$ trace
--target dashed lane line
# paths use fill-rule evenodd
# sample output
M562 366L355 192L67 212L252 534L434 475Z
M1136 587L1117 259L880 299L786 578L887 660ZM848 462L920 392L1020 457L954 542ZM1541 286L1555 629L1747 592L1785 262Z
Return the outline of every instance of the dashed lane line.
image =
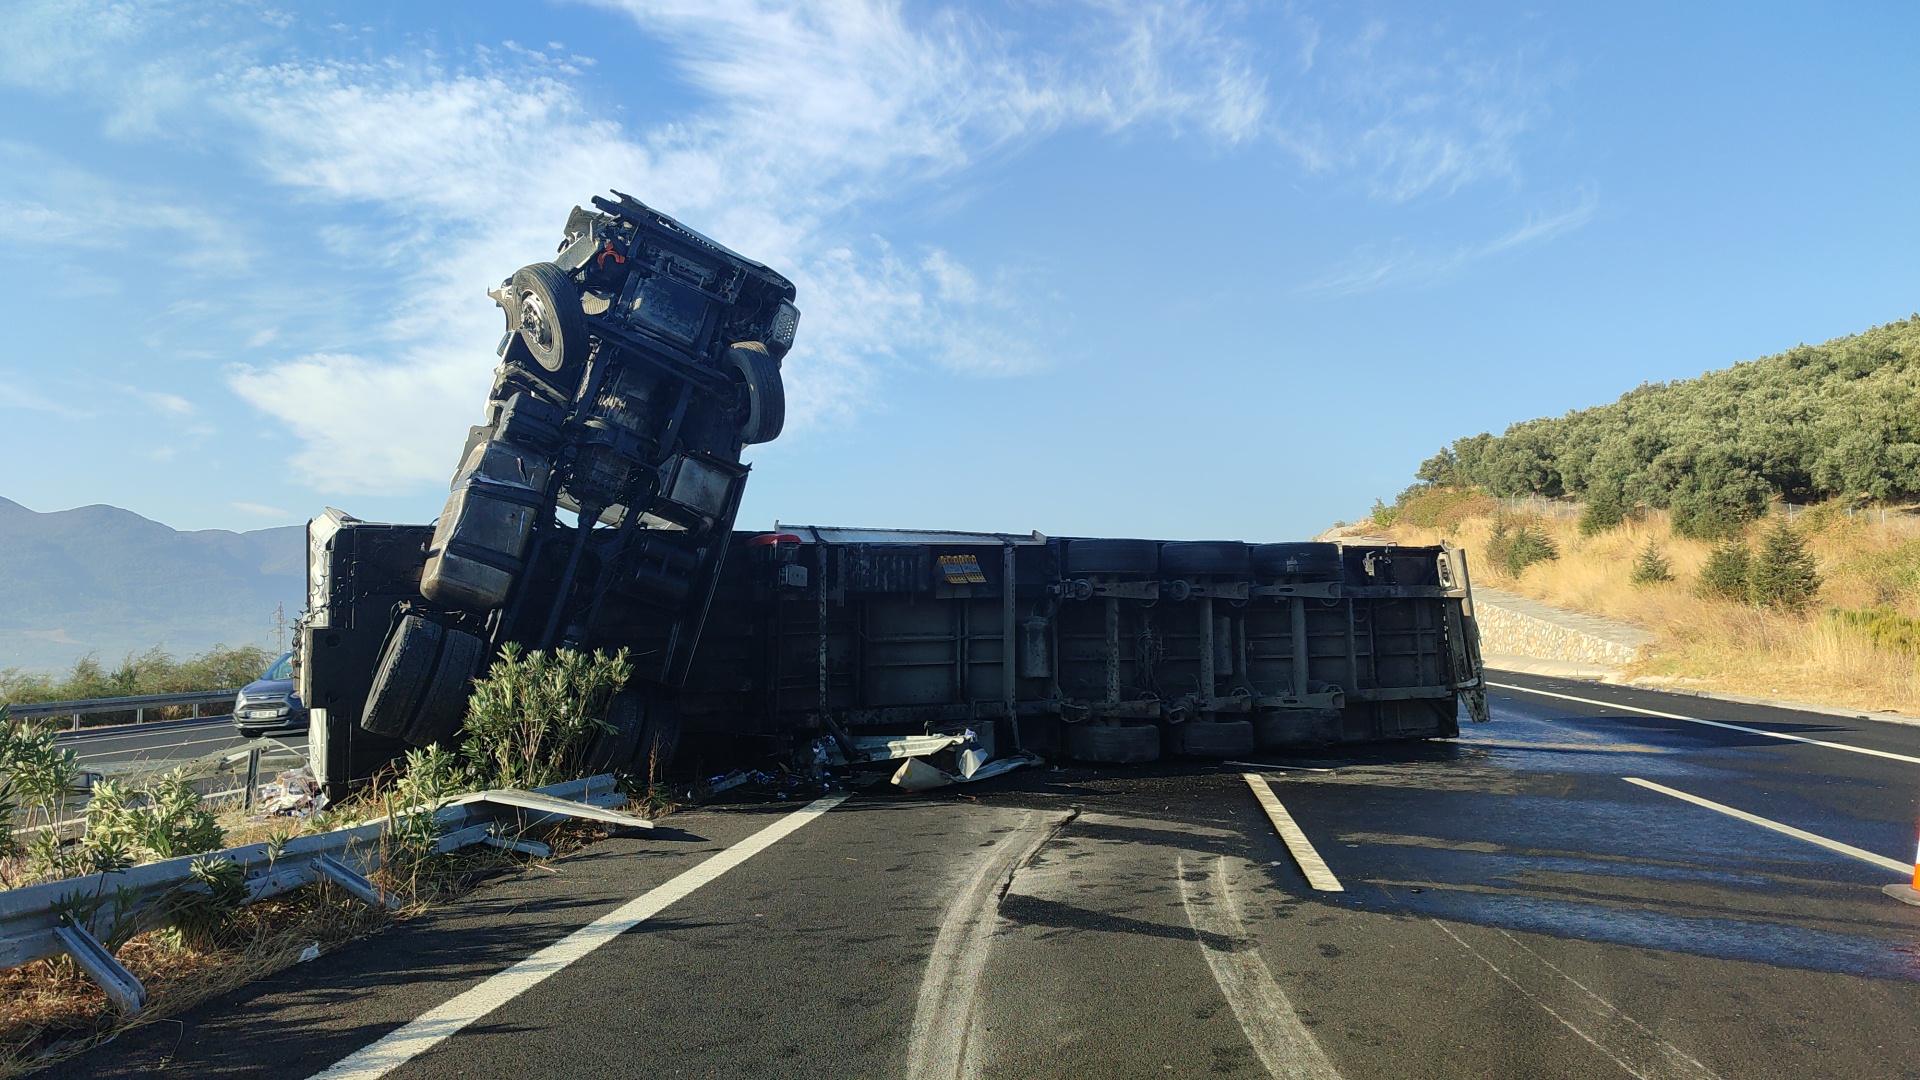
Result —
M1627 782L1718 812L1880 867L1904 874L1913 872L1911 865L1710 800L1636 777L1621 777Z
M1920 756L1916 756L1849 745L1787 733L1704 719L1618 703L1514 685L1487 682L1488 687L1577 702L1601 707L1725 729L1777 739L1797 742L1869 756L1915 764L1920 764Z
M310 1080L376 1080L447 1039L607 943L728 872L848 799L840 794L816 800L640 896L446 1002L314 1076Z
M1326 892L1343 892L1343 886L1275 795L1267 779L1255 773L1245 773L1243 777L1313 889Z

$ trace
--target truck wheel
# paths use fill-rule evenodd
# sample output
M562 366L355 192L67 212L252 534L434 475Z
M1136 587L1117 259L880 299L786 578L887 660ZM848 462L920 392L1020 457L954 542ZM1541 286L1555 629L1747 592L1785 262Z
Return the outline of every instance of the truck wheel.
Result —
M360 725L368 732L399 738L408 727L425 694L439 648L443 631L439 624L409 614L402 619L386 643L364 706Z
M1067 726L1065 740L1066 756L1079 761L1099 763L1138 763L1156 761L1161 755L1160 729L1150 724L1110 726L1089 721Z
M729 347L728 355L736 376L742 383L748 408L739 428L743 442L750 445L771 442L779 436L784 427L784 388L780 365L759 342L742 342Z
M402 735L406 741L418 746L424 746L450 739L462 726L473 679L478 672L486 651L486 642L475 635L454 629L443 629L442 642L434 671L415 716Z
M1160 569L1160 546L1156 541L1129 539L1077 539L1068 541L1065 559L1068 576L1091 574L1126 574L1155 575Z
M530 264L516 272L511 280L508 298L512 305L507 311L508 326L518 332L535 362L548 373L562 374L576 369L584 360L588 345L585 323L578 290L568 275L552 262Z
M1339 579L1342 571L1338 546L1331 543L1268 543L1254 546L1251 551L1252 569L1261 576L1295 575Z
M1160 551L1160 571L1165 576L1205 575L1221 577L1245 578L1251 576L1251 568L1248 545L1238 541L1213 541L1209 542L1178 542L1165 544Z
M1221 758L1247 754L1253 750L1255 744L1253 726L1250 721L1192 721L1178 725L1172 729L1173 752L1184 756L1206 758Z
M669 699L633 689L623 689L615 694L609 704L606 721L612 729L599 731L590 744L583 762L591 773L615 771L642 777L656 777L665 771L676 749L680 731L678 715Z

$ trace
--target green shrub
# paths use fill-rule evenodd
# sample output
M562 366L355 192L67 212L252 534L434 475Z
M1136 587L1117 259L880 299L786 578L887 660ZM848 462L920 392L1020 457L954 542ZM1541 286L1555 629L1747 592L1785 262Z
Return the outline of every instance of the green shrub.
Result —
M1399 506L1387 506L1381 499L1376 498L1370 511L1369 516L1376 525L1382 527L1391 527L1399 517Z
M1503 568L1508 575L1518 577L1529 567L1538 562L1556 560L1558 556L1557 547L1545 533L1527 523L1515 528L1504 518L1496 521L1487 544L1487 558L1491 564Z
M214 851L224 846L225 835L199 792L181 770L174 770L139 788L128 790L108 781L97 782L83 812L88 826L79 847L93 872L116 869L139 862L165 859Z
M581 776L585 753L594 734L607 728L603 718L612 695L623 687L632 673L625 648L612 657L597 651L589 655L567 650L527 653L510 643L485 678L475 681L461 751L480 786L532 788Z
M1696 583L1696 593L1703 597L1746 602L1749 598L1749 578L1751 567L1751 555L1744 541L1730 538L1714 548Z
M1583 536L1594 536L1619 526L1626 518L1627 508L1620 497L1617 489L1609 485L1604 485L1595 488L1589 495L1578 521L1578 529Z
M1862 609L1835 609L1828 612L1826 617L1830 623L1859 633L1879 648L1920 658L1920 621L1903 615L1888 607L1873 607Z
M236 688L258 678L275 656L257 646L231 647L217 645L182 662L156 645L142 653L127 653L111 671L92 653L77 660L63 677L11 668L0 670L0 700L18 704L37 702L133 696Z
M1800 611L1812 600L1821 585L1815 561L1798 532L1783 520L1766 534L1749 570L1750 601L1757 605Z
M1654 541L1650 539L1636 557L1630 576L1631 583L1635 585L1647 585L1668 582L1673 580L1670 563L1659 551Z

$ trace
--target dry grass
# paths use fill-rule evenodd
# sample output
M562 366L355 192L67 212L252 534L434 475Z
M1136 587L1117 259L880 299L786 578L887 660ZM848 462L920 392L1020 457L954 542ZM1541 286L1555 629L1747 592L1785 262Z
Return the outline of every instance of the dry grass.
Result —
M1803 614L1777 612L1695 595L1694 585L1713 545L1672 536L1665 513L1653 512L1594 537L1581 537L1575 519L1510 514L1547 533L1559 548L1559 559L1530 566L1516 579L1480 559L1472 563L1475 583L1504 589L1560 607L1612 618L1653 632L1656 642L1628 673L1632 677L1672 680L1729 692L1920 715L1920 671L1914 657L1877 648L1863 635L1836 627L1820 615L1824 609L1883 605L1920 618L1920 517L1910 512L1890 514L1885 524L1864 515L1849 519L1839 506L1816 507L1795 520L1818 564L1823 584L1813 605ZM1494 512L1482 512L1442 527L1399 525L1374 530L1406 543L1454 542L1472 552L1483 551L1495 520ZM1634 558L1650 540L1670 562L1676 581L1636 587L1630 579Z

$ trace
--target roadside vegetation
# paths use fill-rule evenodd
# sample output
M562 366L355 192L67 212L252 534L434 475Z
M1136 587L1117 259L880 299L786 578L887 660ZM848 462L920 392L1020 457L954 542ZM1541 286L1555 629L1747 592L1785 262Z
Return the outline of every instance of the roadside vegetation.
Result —
M463 894L485 878L526 863L525 857L484 845L437 854L434 811L459 794L495 787L536 787L585 775L584 757L610 699L631 674L626 655L513 652L503 656L475 687L466 733L459 745L417 749L353 800L303 817L262 817L210 804L181 773L162 774L139 785L96 784L80 810L87 824L80 838L64 844L51 829L19 835L16 828L65 816L78 804L78 764L48 731L0 718L0 887L10 888L194 854L194 885L168 900L168 926L141 932L128 920L112 917L105 942L148 989L149 1005L130 1022L118 1016L101 992L65 957L0 972L0 1078L87 1048L128 1025L152 1022ZM402 902L397 913L372 909L324 883L244 907L239 867L210 853L245 843L283 845L294 838L381 817L390 819L373 880ZM561 854L600 836L596 827L573 823L544 827L540 838ZM642 780L636 810L663 812L657 792ZM113 899L105 897L76 902L78 915Z
M181 661L158 645L139 653L129 652L111 669L92 654L78 659L64 675L9 667L0 670L0 704L23 705L43 702L141 696L239 688L259 678L276 656L257 646L228 647L220 644ZM166 709L149 711L149 719L167 719ZM109 714L91 718L98 722L118 722ZM191 707L180 707L177 711L186 716Z
M1636 505L1667 512L1663 520L1680 537L1714 540L1742 535L1780 499L1804 505L1834 501L1855 507L1911 501L1920 496L1920 315L1817 345L1807 345L1683 381L1643 385L1609 404L1515 424L1498 436L1486 433L1457 440L1421 465L1417 477L1430 485L1502 496L1577 497L1590 536L1616 527Z
M1563 608L1609 617L1653 632L1654 643L1628 676L1733 692L1920 715L1920 510L1859 511L1840 498L1794 511L1791 522L1783 505L1707 540L1677 529L1671 511L1642 506L1624 507L1613 524L1595 526L1590 504L1535 502L1516 507L1481 490L1417 484L1390 506L1379 504L1367 530L1409 543L1449 542L1467 548L1475 584L1509 590Z

